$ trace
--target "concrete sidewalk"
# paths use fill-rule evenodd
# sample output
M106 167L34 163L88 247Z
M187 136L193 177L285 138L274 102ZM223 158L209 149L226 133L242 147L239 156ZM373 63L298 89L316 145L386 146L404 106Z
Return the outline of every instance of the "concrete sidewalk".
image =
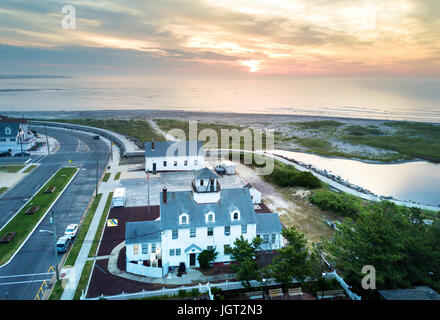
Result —
M71 272L75 274L70 275L66 286L61 297L61 300L72 300L75 294L84 266L86 262L98 228L101 217L104 213L105 206L109 193L110 192L103 192L99 203L94 216L90 225L87 233L73 268Z

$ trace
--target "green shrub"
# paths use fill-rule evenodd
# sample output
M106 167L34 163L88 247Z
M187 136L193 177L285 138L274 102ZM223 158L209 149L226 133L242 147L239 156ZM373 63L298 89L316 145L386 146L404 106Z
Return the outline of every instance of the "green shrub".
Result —
M215 249L211 249L213 250L204 250L198 255L198 259L200 266L200 267L205 269L210 267L211 263L214 262L218 254Z
M197 298L200 294L200 293L199 289L195 288L191 290L189 294L192 298Z
M282 167L284 168L275 167L273 172L270 176L270 180L271 180L278 185L282 187L292 187L296 186L308 188L320 188L321 184L320 180L314 176L311 172L302 172L297 170L292 166L287 167Z
M346 193L338 193L326 190L318 191L310 195L309 199L311 203L315 204L321 209L330 211L341 214L344 216L354 216L358 214L361 208L360 201L359 199Z

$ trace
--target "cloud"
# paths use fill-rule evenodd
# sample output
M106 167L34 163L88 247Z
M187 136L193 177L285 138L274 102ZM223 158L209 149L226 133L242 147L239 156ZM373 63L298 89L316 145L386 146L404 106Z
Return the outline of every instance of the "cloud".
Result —
M313 1L301 0L284 1L258 0L244 2L237 0L160 0L138 1L133 0L73 1L77 15L77 30L64 30L60 27L62 0L51 0L41 2L18 0L3 0L0 12L0 43L16 47L51 48L59 54L71 57L65 48L73 48L73 52L90 52L91 48L97 48L109 65L130 68L134 57L137 62L144 61L141 65L155 64L169 70L195 68L209 72L225 68L239 73L244 71L243 65L249 65L248 71L256 71L256 63L260 73L273 74L393 74L398 75L439 74L438 55L440 47L438 12L440 5L437 0L317 0ZM27 61L17 58L10 61L16 65ZM111 60L117 50L120 61ZM90 65L85 57L78 65ZM47 62L45 57L40 57L41 62ZM256 61L249 64L242 61Z

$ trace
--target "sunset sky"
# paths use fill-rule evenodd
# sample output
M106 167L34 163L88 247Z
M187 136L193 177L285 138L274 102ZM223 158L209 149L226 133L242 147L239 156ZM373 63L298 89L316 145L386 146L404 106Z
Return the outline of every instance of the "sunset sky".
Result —
M263 0L177 0L59 1L2 0L0 4L0 74L48 74L129 73L143 71L151 73L223 75L244 76L254 75L267 76L436 76L440 75L440 0ZM71 4L76 8L76 30L61 29L62 5Z

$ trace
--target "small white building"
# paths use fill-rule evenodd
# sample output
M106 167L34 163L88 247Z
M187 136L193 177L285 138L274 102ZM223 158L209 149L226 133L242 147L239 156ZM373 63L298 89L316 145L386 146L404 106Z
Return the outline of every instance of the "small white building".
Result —
M250 241L259 235L263 240L262 250L276 250L282 246L281 231L282 227L277 213L256 214L251 198L249 188L221 189L217 175L209 169L205 168L195 172L191 191L168 191L165 187L160 196L160 220L147 222L133 222L127 223L126 236L126 255L127 271L147 276L162 276L172 268L176 268L183 262L187 268L199 267L198 256L203 250L214 249L219 253L213 264L222 264L231 262L231 256L225 252L226 248L232 246L235 240L241 236ZM153 257L149 256L152 252L157 254Z
M26 119L21 119L2 117L4 118L0 118L0 152L10 151L14 153L22 151L26 151L30 149L35 145L36 141L36 137L30 130Z
M204 152L201 141L175 141L171 142L167 141L163 141L157 142L154 141L145 143L145 170L154 173L162 171L180 171L197 170L204 167Z
M249 183L245 185L249 190L251 197L253 205L254 204L260 204L262 201L261 194L262 193L250 184Z

